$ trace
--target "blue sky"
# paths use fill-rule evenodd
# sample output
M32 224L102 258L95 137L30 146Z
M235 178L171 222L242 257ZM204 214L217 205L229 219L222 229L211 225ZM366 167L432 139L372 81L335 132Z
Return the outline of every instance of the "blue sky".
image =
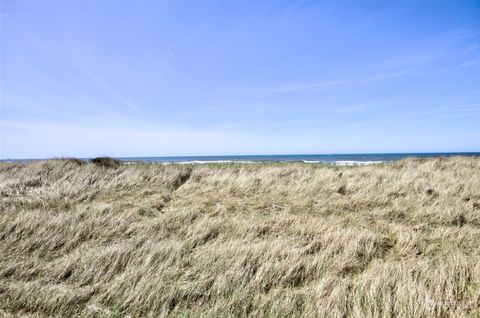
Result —
M181 1L16 1L1 0L1 89L0 158L41 158L59 156L87 157L100 155L129 156L251 154L470 151L480 151L480 2L469 1L387 2L344 1L340 2L295 1Z

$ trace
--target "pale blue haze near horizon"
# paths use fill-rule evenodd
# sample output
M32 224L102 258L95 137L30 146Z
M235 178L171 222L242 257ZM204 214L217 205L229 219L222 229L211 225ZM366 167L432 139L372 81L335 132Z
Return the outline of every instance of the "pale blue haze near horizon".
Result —
M291 153L458 152L480 151L480 1L377 2L349 1L336 2L298 1L72 1L1 1L0 158L40 158L64 156L89 157L103 155L122 157L194 155L282 154Z

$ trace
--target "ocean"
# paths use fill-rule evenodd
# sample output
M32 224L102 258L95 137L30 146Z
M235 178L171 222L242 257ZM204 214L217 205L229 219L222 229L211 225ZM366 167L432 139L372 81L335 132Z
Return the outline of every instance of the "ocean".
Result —
M328 163L340 165L355 165L372 164L393 161L409 157L426 158L456 156L480 156L480 152L457 152L455 153L381 153L359 154L298 154L276 155L241 155L209 156L175 156L153 157L125 157L115 158L123 161L130 162L175 163L189 164L194 163L198 164L207 163L247 163L270 162L300 162L312 164L321 163Z
M409 157L426 158L458 156L480 156L480 152L451 152L447 153L379 153L357 154L297 154L275 155L233 155L211 156L166 156L144 157L114 157L114 158L128 163L139 162L144 162L166 164L195 164L218 163L250 163L273 162L302 162L308 164L319 164L324 163L340 165L361 165L381 163L398 160ZM2 162L26 162L46 159L3 159ZM82 160L88 160L92 158L78 158Z

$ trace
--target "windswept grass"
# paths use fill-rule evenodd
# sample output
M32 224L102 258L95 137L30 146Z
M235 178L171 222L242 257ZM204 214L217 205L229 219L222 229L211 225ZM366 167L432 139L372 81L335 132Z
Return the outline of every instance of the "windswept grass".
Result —
M0 164L0 315L14 316L155 317L161 316L212 317L242 316L303 317L480 317L480 159L458 157L446 159L409 159L391 164L355 167L342 167L298 164L218 165L171 165L86 163L73 160L56 160L22 164Z

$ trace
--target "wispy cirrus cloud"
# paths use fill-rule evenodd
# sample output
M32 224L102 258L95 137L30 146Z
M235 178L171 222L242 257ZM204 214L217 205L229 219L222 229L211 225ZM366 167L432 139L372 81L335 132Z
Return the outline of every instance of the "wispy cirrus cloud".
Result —
M401 77L422 74L419 70L411 68L413 69L393 70L387 70L382 72L360 75L355 77L334 79L325 79L317 81L307 82L298 82L271 89L270 92L274 93L278 93L302 91L317 90L317 89L326 88L340 87L355 86L390 80Z
M301 81L280 86L268 91L272 93L281 93L303 91L312 91L331 88L359 86L374 83L387 81L410 76L416 76L448 72L477 65L480 61L480 58L477 53L480 46L480 31L473 29L467 28L460 30L456 30L439 35L432 38L425 43L414 49L412 53L395 56L356 71L340 71L336 74L316 80Z

